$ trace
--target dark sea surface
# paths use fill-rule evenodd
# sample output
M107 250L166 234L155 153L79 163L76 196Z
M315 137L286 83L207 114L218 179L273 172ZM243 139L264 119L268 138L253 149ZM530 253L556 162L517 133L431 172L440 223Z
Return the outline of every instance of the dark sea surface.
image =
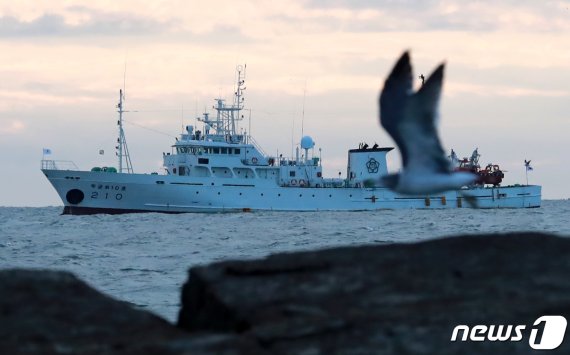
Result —
M570 200L543 201L543 207L536 209L505 209L483 210L461 209L439 210L395 210L371 212L265 212L222 214L184 214L172 215L151 213L145 214L74 216L60 215L63 207L27 208L0 207L0 268L11 268L15 267L61 269L71 271L100 291L156 313L172 321L176 319L179 306L181 285L186 281L188 268L195 265L230 259L258 258L273 253L366 244L382 244L400 242L414 242L451 235L496 232L529 231L546 231L570 237Z

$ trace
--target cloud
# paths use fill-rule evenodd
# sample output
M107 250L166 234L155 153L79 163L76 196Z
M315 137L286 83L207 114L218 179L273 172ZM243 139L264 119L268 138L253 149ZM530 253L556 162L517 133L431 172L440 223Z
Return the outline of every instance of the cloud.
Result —
M570 97L570 90L556 90L540 88L532 88L518 87L506 85L481 85L465 83L452 83L454 82L448 84L448 92L450 96L465 94L472 94L482 96L497 97L557 97L561 98L566 97Z
M30 21L25 21L13 16L0 16L0 37L11 38L43 37L60 36L68 37L79 36L123 36L128 35L132 36L163 33L171 29L173 25L147 17L136 16L125 12L105 12L84 7L71 7L67 9L69 14L82 15L83 20L77 23L70 23L65 15L59 14L46 13Z
M26 125L21 121L17 120L13 120L5 124L3 123L0 127L0 135L12 135L17 134L23 131L26 127Z
M159 37L163 43L193 43L205 45L211 44L215 45L231 43L250 43L252 38L245 35L241 28L236 25L212 22L207 26L194 26L193 21L188 23L181 18L176 18L177 14L172 14L159 20L150 14L133 14L122 11L104 11L83 6L74 6L65 8L58 13L45 13L31 20L24 20L18 16L0 16L0 38L5 38L13 40L50 39L61 41L81 39L85 37L93 37L104 38L106 44L112 44L114 39L132 38L141 38L147 41L149 36Z
M220 24L214 26L203 32L199 32L182 31L170 38L172 40L183 42L187 41L203 45L219 46L221 44L239 44L241 45L255 42L254 38L245 35L241 28L237 26Z
M309 0L304 3L307 11L298 15L300 19L311 16L328 25L345 31L358 32L429 31L466 31L485 32L503 30L524 31L541 31L546 32L570 29L568 22L568 4L561 1L539 1L523 0L519 1L507 0L499 2L482 1L476 2L467 2L455 0L404 0L400 1L390 0L336 0L332 1L316 0ZM339 11L349 12L351 16L338 17ZM374 14L362 19L362 13Z
M364 9L407 9L413 7L419 10L425 9L436 5L441 1L435 0L308 0L305 5L310 8L341 8Z

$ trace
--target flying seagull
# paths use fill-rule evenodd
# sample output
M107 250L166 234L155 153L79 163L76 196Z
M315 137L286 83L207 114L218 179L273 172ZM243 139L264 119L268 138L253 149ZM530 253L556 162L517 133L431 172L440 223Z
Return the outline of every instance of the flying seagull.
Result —
M414 93L412 87L412 70L409 53L405 52L398 61L386 81L379 100L380 108L380 123L395 141L401 153L403 168L399 174L389 174L381 178L384 185L399 193L406 194L429 194L458 189L474 182L477 178L474 174L463 172L453 172L450 162L445 156L436 128L437 111L442 88L444 64L439 65L418 91Z

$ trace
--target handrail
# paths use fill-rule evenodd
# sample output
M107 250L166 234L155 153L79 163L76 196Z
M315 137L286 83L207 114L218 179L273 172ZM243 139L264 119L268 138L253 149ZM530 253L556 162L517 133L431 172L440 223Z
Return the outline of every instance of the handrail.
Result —
M54 160L41 160L41 169L44 170L79 170L79 169L76 164L72 161Z
M267 155L261 147L255 140L251 135L248 135L248 143L251 143L263 156L267 156Z

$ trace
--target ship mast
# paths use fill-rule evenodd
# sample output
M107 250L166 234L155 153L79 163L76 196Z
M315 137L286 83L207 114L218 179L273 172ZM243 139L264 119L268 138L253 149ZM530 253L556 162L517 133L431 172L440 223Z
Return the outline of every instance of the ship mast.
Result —
M237 73L237 81L234 96L234 101L232 105L228 106L224 104L224 100L220 98L215 99L217 105L213 107L217 112L216 120L210 120L206 115L201 121L215 129L217 135L221 135L229 138L237 135L237 122L243 119L239 112L244 109L244 100L243 93L246 88L245 86L245 66L238 65L236 69Z
M124 97L123 90L120 90L119 102L117 106L119 115L119 119L117 123L119 127L119 138L117 139L118 145L116 146L118 159L118 172L122 174L125 170L127 173L133 173L133 169L129 153L125 135L123 127L123 112L127 112L123 110L123 103ZM125 167L123 167L123 160L125 163Z
M237 120L244 119L240 115L240 111L244 108L244 102L243 91L247 88L244 86L245 82L245 66L238 65L236 69L237 73L237 83L236 88L233 108L237 114ZM236 128L234 116L232 110L232 121L231 119L232 129L231 127L232 133L230 134L236 135Z

